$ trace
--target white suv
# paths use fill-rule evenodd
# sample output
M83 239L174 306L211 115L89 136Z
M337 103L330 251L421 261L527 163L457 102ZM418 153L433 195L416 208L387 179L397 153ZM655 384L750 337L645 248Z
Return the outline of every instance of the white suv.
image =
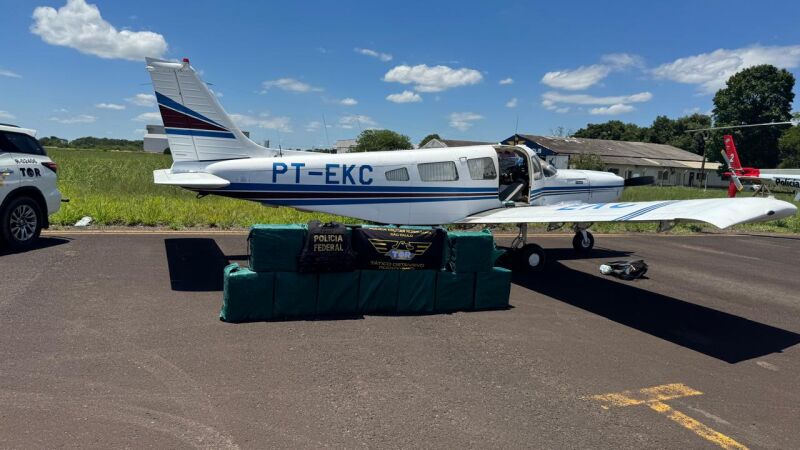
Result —
M35 138L35 130L20 128L12 125L0 124L0 243L4 243L13 250L22 250L31 246L38 238L42 228L47 228L49 224L48 216L58 211L60 207L61 195L57 188L57 166L46 154L45 150Z

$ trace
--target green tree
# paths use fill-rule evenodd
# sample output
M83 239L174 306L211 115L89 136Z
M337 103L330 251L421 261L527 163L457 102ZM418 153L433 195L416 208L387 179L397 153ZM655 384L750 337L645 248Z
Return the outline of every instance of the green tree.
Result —
M742 70L729 78L725 87L717 92L713 99L714 105L713 113L715 126L739 125L786 121L791 120L791 105L794 98L793 88L795 83L794 76L789 72L771 65L759 65ZM785 126L765 126L739 129L731 132L734 138L743 163L755 167L775 167L779 161L778 141ZM711 149L722 149L722 135L726 133L712 133ZM711 151L711 156L717 160L721 159L718 151Z
M69 141L55 136L48 137L44 137L39 139L39 141L42 146L51 147L67 148L69 145Z
M426 136L419 142L418 147L422 148L425 144L434 139L441 139L439 135L434 133L435 134L430 134Z
M784 132L778 142L778 147L781 160L782 160L779 166L781 168L800 168L800 125L794 126Z
M671 145L672 146L696 153L702 154L702 149L698 147L696 140L696 133L687 133L687 130L706 128L711 127L711 120L710 116L699 114L694 114L673 120L665 116L658 116L654 121L650 127L646 129L647 142Z
M628 141L644 141L646 136L647 129L638 126L632 123L624 123L618 120L611 120L607 122L599 124L588 124L586 128L581 128L571 136L581 138Z
M574 155L570 157L570 167L574 169L584 170L605 171L605 165L599 155L592 153L585 153L583 154Z
M351 150L354 152L364 152L390 150L407 149L413 148L410 139L406 136L390 130L365 130L358 136L356 146Z

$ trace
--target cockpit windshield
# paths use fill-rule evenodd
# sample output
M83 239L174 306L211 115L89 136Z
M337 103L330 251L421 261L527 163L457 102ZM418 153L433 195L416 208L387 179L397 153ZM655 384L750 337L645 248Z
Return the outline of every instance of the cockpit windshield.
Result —
M540 159L542 167L543 172L546 177L550 177L556 175L557 171L557 170L554 166L549 163L545 161Z

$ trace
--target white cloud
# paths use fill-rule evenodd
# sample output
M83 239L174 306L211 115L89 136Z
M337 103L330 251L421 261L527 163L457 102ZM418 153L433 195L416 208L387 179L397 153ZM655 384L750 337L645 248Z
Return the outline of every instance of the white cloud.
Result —
M500 80L499 83L501 85L510 85L514 83L514 81L511 77Z
M16 118L17 117L7 111L0 110L0 119L12 120Z
M290 124L290 118L283 116L271 116L265 113L261 113L258 117L242 114L230 114L230 116L237 126L243 129L254 128L270 129L288 133L292 132Z
M124 99L128 102L133 104L137 106L148 107L152 107L156 105L156 96L152 94L139 93L132 97Z
M478 120L483 119L483 116L475 113L469 112L454 112L449 115L449 125L461 131L465 131L474 125L473 121L474 122Z
M642 61L639 56L622 53L604 55L601 58L602 63L585 66L581 66L576 69L547 72L541 79L542 83L551 87L569 90L580 90L585 89L598 83L605 78L611 73L615 71L623 70L629 67L642 67Z
M160 113L156 112L148 112L137 115L133 120L143 122L162 123L162 119Z
M421 92L438 92L457 87L476 84L484 79L479 71L467 68L455 69L443 65L439 65L430 67L424 64L413 66L403 65L397 66L387 72L382 80L389 82L397 82L403 84L413 84L416 91Z
M616 104L606 107L598 107L590 109L589 113L593 115L616 115L630 112L636 110L633 106L625 104Z
M563 94L552 91L542 94L542 103L544 107L553 106L557 103L577 104L586 105L612 105L622 103L635 103L646 102L652 99L652 94L649 92L643 92L625 96L609 96L601 97L582 94Z
M45 6L35 8L33 14L34 23L30 27L31 32L41 37L46 43L74 48L83 53L94 55L103 58L124 59L140 61L146 56L160 57L167 51L167 43L162 35L148 31L119 30L103 19L96 5L87 4L85 0L67 0L67 4L57 9Z
M92 123L98 119L94 116L85 114L80 114L80 115L69 117L52 117L48 120L59 122L57 123L66 124Z
M346 106L353 106L358 104L357 100L353 98L345 98L341 100L340 99L339 104Z
M603 65L598 64L589 66L582 66L574 70L570 70L547 72L541 80L542 83L551 87L569 90L578 90L585 89L597 83L606 77L611 71L610 67Z
M147 133L147 130L145 129L135 129L134 131L133 129L133 134L138 135L143 135Z
M112 103L98 103L94 105L94 106L99 109L119 110L123 110L126 109L125 105L118 104Z
M18 74L12 71L4 69L0 69L0 76L8 77L13 78L21 78L21 75Z
M306 125L305 130L308 132L313 132L317 131L322 128L323 124L322 122L318 121L311 121Z
M681 58L669 63L663 64L650 71L656 78L674 81L681 83L699 85L700 93L711 94L723 87L730 76L748 67L763 64L771 64L781 68L794 68L800 66L800 45L786 46L763 46L756 45L737 49L719 49L712 52Z
M504 105L509 108L515 108L518 104L518 100L516 97L511 99Z
M292 78L280 78L280 79L264 81L262 84L263 90L260 92L263 94L273 87L285 91L299 93L318 92L323 90L322 88L316 87Z
M385 53L370 49L362 48L355 48L354 51L363 55L373 57L385 62L392 61L393 57L391 54Z
M409 90L405 90L401 93L390 94L386 98L386 100L396 103L412 103L419 102L423 101L422 97L418 94Z
M369 128L373 128L378 125L373 119L368 116L364 115L347 115L339 118L338 123L339 127L345 129L352 129L356 127L362 129Z

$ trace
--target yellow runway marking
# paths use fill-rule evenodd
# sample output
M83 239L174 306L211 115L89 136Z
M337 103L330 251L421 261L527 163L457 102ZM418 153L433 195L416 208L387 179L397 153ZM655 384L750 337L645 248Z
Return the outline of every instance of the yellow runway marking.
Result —
M607 409L614 407L623 407L639 405L646 405L651 409L663 415L701 437L725 449L747 449L747 447L727 436L718 432L681 412L674 409L664 402L673 399L703 394L699 391L680 383L674 383L645 388L634 391L627 391L590 396L586 398L599 402L602 408Z

